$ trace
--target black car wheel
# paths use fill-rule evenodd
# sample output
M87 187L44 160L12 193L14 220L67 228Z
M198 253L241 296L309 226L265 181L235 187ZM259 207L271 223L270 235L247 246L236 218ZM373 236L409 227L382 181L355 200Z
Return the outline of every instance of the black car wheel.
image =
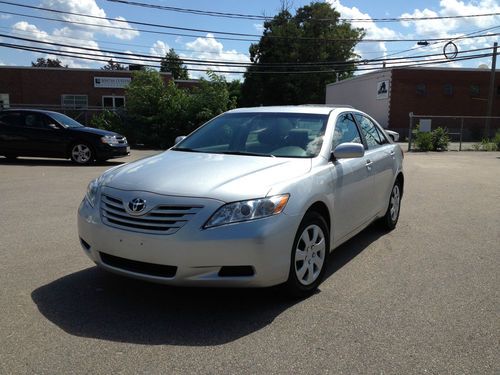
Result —
M82 165L86 165L92 163L94 160L94 154L91 147L87 144L83 143L77 143L72 146L70 154L71 159L74 163Z
M308 212L304 217L300 225L296 234L291 253L291 262L288 281L284 285L287 294L293 297L305 297L313 293L321 282L325 272L327 259L329 252L329 230L325 221L321 215L315 212Z

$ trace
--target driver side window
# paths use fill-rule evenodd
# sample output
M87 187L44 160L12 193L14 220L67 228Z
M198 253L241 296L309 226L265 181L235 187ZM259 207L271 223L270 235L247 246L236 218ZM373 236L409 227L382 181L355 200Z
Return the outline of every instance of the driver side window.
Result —
M340 115L335 125L334 133L332 143L332 152L339 144L348 142L353 143L357 143L362 144L361 138L358 129L354 120L350 113L346 113Z

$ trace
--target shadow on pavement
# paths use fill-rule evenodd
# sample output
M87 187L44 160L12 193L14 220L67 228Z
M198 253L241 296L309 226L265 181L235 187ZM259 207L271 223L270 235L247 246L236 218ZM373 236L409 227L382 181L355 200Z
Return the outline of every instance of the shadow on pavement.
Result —
M69 334L106 340L139 344L193 346L219 345L230 342L259 330L272 323L275 318L293 305L303 301L288 299L281 295L278 288L256 289L174 288L130 279L114 275L94 267L69 275L54 281L33 291L32 298L39 310L44 316ZM376 228L370 227L359 235L334 251L329 263L326 277L330 276L354 258L383 233Z
M7 165L26 166L33 167L37 166L60 167L81 167L74 163L69 160L63 159L53 159L31 158L23 158L9 159L0 157L0 165ZM91 166L110 166L108 167L125 163L119 159L115 159L102 162L98 162L88 165Z

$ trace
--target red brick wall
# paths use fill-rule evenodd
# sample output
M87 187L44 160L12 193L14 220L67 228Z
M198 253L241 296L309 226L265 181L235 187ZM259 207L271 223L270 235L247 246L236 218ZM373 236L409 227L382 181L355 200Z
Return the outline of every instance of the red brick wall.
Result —
M19 104L24 105L40 105L61 106L61 95L65 94L84 95L88 95L88 105L91 107L98 106L102 106L102 96L114 95L117 96L123 96L126 90L119 88L94 88L94 77L132 77L132 72L124 71L86 70L50 68L24 68L0 67L0 93L8 93L10 104L15 105ZM170 75L166 74L161 74L166 83L172 79Z
M391 92L391 99L389 118L389 128L398 131L404 136L408 134L409 118L409 113L428 115L473 116L485 116L487 111L487 101L489 89L490 70L452 70L430 69L426 70L420 69L394 69L392 73ZM494 95L493 116L500 116L500 96L497 91L500 84L500 74L497 70ZM434 119L433 124L455 128L459 128L459 120L440 120ZM473 83L480 86L479 98L472 98L470 91L470 87ZM453 96L446 96L442 90L445 84L453 84ZM425 83L427 93L423 96L417 95L417 84ZM478 121L468 120L465 127L481 126L484 120Z

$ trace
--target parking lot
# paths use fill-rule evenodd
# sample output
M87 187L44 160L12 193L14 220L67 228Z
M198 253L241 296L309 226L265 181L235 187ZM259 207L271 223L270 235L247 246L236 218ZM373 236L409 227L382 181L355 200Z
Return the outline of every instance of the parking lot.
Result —
M463 152L431 153L410 153L405 156L405 193L399 225L392 233L385 234L375 227L369 228L336 250L330 259L327 277L316 294L302 301L291 301L280 297L275 289L260 290L178 289L121 278L96 269L80 248L76 227L76 211L89 181L117 163L143 157L154 152L134 150L131 157L89 167L77 167L64 160L20 159L11 163L0 157L0 302L0 374L29 373L46 374L69 373L142 373L157 374L180 373L283 373L388 374L500 374L500 153Z

